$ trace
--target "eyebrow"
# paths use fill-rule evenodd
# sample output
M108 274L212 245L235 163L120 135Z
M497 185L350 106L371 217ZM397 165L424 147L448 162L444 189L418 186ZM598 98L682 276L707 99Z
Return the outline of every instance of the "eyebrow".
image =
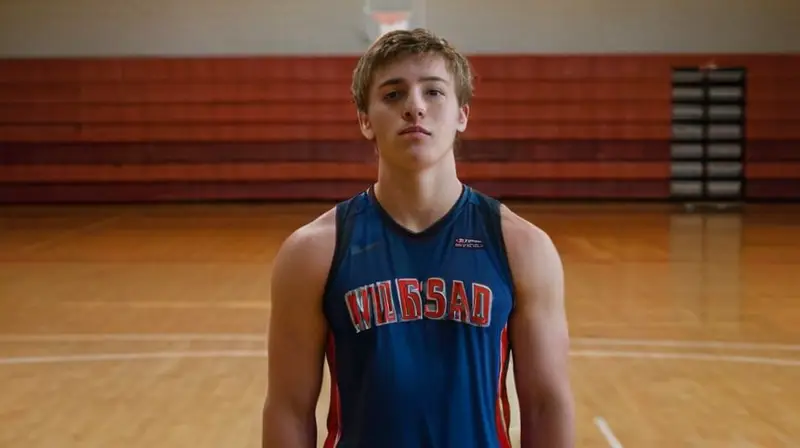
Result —
M401 78L392 78L382 82L379 86L379 88L384 86L401 84L405 80ZM447 82L446 80L440 77L436 76L428 76L418 79L424 82L433 81L442 82L446 84Z

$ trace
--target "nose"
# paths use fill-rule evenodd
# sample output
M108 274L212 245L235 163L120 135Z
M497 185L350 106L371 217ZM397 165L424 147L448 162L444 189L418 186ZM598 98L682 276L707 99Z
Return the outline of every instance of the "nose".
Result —
M425 104L423 100L419 94L412 94L408 95L405 106L404 117L405 119L414 121L424 117L426 112Z

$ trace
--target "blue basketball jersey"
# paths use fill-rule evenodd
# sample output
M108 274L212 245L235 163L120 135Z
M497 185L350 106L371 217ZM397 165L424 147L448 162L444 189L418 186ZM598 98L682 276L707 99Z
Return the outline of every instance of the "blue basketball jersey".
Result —
M465 185L459 200L444 217L422 233L411 233L392 220L377 201L371 188L337 205L337 243L322 305L330 328L326 355L331 369L331 406L328 418L325 448L509 448L509 408L506 385L510 349L507 324L513 305L513 286L501 231L499 203Z

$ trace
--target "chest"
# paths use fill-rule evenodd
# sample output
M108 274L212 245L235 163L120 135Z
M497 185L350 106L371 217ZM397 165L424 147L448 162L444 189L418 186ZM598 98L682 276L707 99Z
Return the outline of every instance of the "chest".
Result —
M336 332L357 333L376 331L381 327L403 325L420 320L454 322L477 331L495 326L504 326L512 307L512 293L509 279L503 268L502 252L488 237L479 231L448 231L433 239L419 240L394 238L374 229L355 235L346 254L335 269L325 301L326 313Z

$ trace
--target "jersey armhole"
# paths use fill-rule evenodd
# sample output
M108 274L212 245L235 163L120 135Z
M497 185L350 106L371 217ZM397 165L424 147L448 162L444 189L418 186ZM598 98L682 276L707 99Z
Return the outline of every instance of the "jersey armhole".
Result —
M497 200L478 192L487 218L486 221L489 230L497 244L501 266L504 271L511 290L512 298L512 310L515 304L515 294L513 273L509 262L507 249L502 227L502 204Z
M344 256L349 245L352 233L353 220L349 219L352 206L352 200L337 203L335 210L335 237L334 250L324 289L323 296L327 296L333 280L336 276L338 268Z

